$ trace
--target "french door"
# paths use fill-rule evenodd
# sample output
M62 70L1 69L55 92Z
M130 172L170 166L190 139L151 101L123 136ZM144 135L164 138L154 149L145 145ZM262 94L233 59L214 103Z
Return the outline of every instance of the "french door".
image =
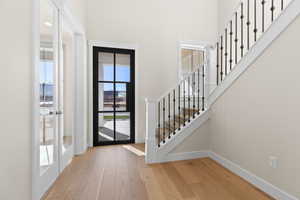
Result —
M38 146L37 150L39 155L39 170L37 183L38 187L38 197L42 196L49 188L59 175L72 159L74 154L73 123L74 115L73 111L74 99L74 76L71 75L74 71L74 43L73 39L74 35L69 25L56 6L51 0L40 0L40 36L38 69L39 73L39 92L40 96L39 101L39 129Z
M115 144L134 143L135 138L135 115L134 117L135 109L135 98L134 94L135 88L134 81L135 51L133 50L99 47L93 47L93 91L94 101L93 106L94 112L93 116L94 134L94 146L102 145Z
M58 60L59 50L59 43L58 24L59 12L55 5L51 1L41 0L40 3L40 30L39 61L39 92L40 96L39 107L40 112L39 133L39 173L38 186L39 196L41 196L50 186L54 181L58 175L59 171L59 124L61 117L61 113L59 103L60 96L59 77L59 64Z

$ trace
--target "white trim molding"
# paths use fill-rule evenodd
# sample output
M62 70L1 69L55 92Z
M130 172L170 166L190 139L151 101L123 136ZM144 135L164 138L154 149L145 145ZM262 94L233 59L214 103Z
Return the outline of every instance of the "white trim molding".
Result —
M261 178L243 168L229 160L211 151L209 153L208 151L208 156L215 161L235 174L239 176L247 181L267 194L276 199L285 200L300 200L275 186Z
M272 197L276 199L285 200L299 200L298 198L284 191L261 178L229 160L211 151L205 150L201 151L197 151L177 153L173 153L165 154L162 156L158 158L153 162L150 163L162 163L175 161L186 160L196 159L203 158L209 158L215 161L219 164L233 173L238 176L245 180L254 186L267 194Z
M161 158L160 157L159 163L170 162L174 161L189 160L202 158L206 158L209 157L209 152L207 151L195 151L191 152L187 152L177 153L172 153L168 154Z

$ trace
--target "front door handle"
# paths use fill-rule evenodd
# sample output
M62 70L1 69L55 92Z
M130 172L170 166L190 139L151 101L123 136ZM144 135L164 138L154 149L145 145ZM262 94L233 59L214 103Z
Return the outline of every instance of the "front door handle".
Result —
M56 111L56 115L62 115L64 113L61 111Z
M49 110L48 115L56 115L56 112L52 111L50 111Z

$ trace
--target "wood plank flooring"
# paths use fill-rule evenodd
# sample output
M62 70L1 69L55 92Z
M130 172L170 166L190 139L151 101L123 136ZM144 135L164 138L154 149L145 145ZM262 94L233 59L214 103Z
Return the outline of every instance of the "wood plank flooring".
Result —
M126 149L121 145L92 148L85 155L75 157L71 163L58 178L52 187L47 193L43 199L46 200L267 200L272 199L239 177L231 173L209 158L150 165L146 165L143 156L138 156ZM140 150L143 150L143 145L132 145Z

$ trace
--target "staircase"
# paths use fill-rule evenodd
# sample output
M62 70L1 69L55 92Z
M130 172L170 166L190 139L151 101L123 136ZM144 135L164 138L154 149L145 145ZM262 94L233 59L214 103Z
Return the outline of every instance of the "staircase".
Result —
M204 65L200 68L199 68L194 72L183 78L183 79L176 87L172 89L165 95L158 100L157 105L157 121L156 136L157 142L159 147L165 144L167 140L171 139L175 135L193 119L195 119L199 114L205 110L204 87L205 78L204 73Z
M195 71L191 73L178 83L174 88L170 89L167 93L157 100L146 99L146 113L147 117L146 126L146 163L164 162L167 154L190 135L198 128L202 126L209 118L209 113L210 105L215 102L217 98L223 94L226 90L252 63L287 27L300 13L300 4L299 0L244 0L239 2L238 6L229 20L213 48L208 48L206 53L215 54L215 65L207 64L200 67ZM208 88L213 84L213 91L210 93ZM206 77L213 77L212 81Z

